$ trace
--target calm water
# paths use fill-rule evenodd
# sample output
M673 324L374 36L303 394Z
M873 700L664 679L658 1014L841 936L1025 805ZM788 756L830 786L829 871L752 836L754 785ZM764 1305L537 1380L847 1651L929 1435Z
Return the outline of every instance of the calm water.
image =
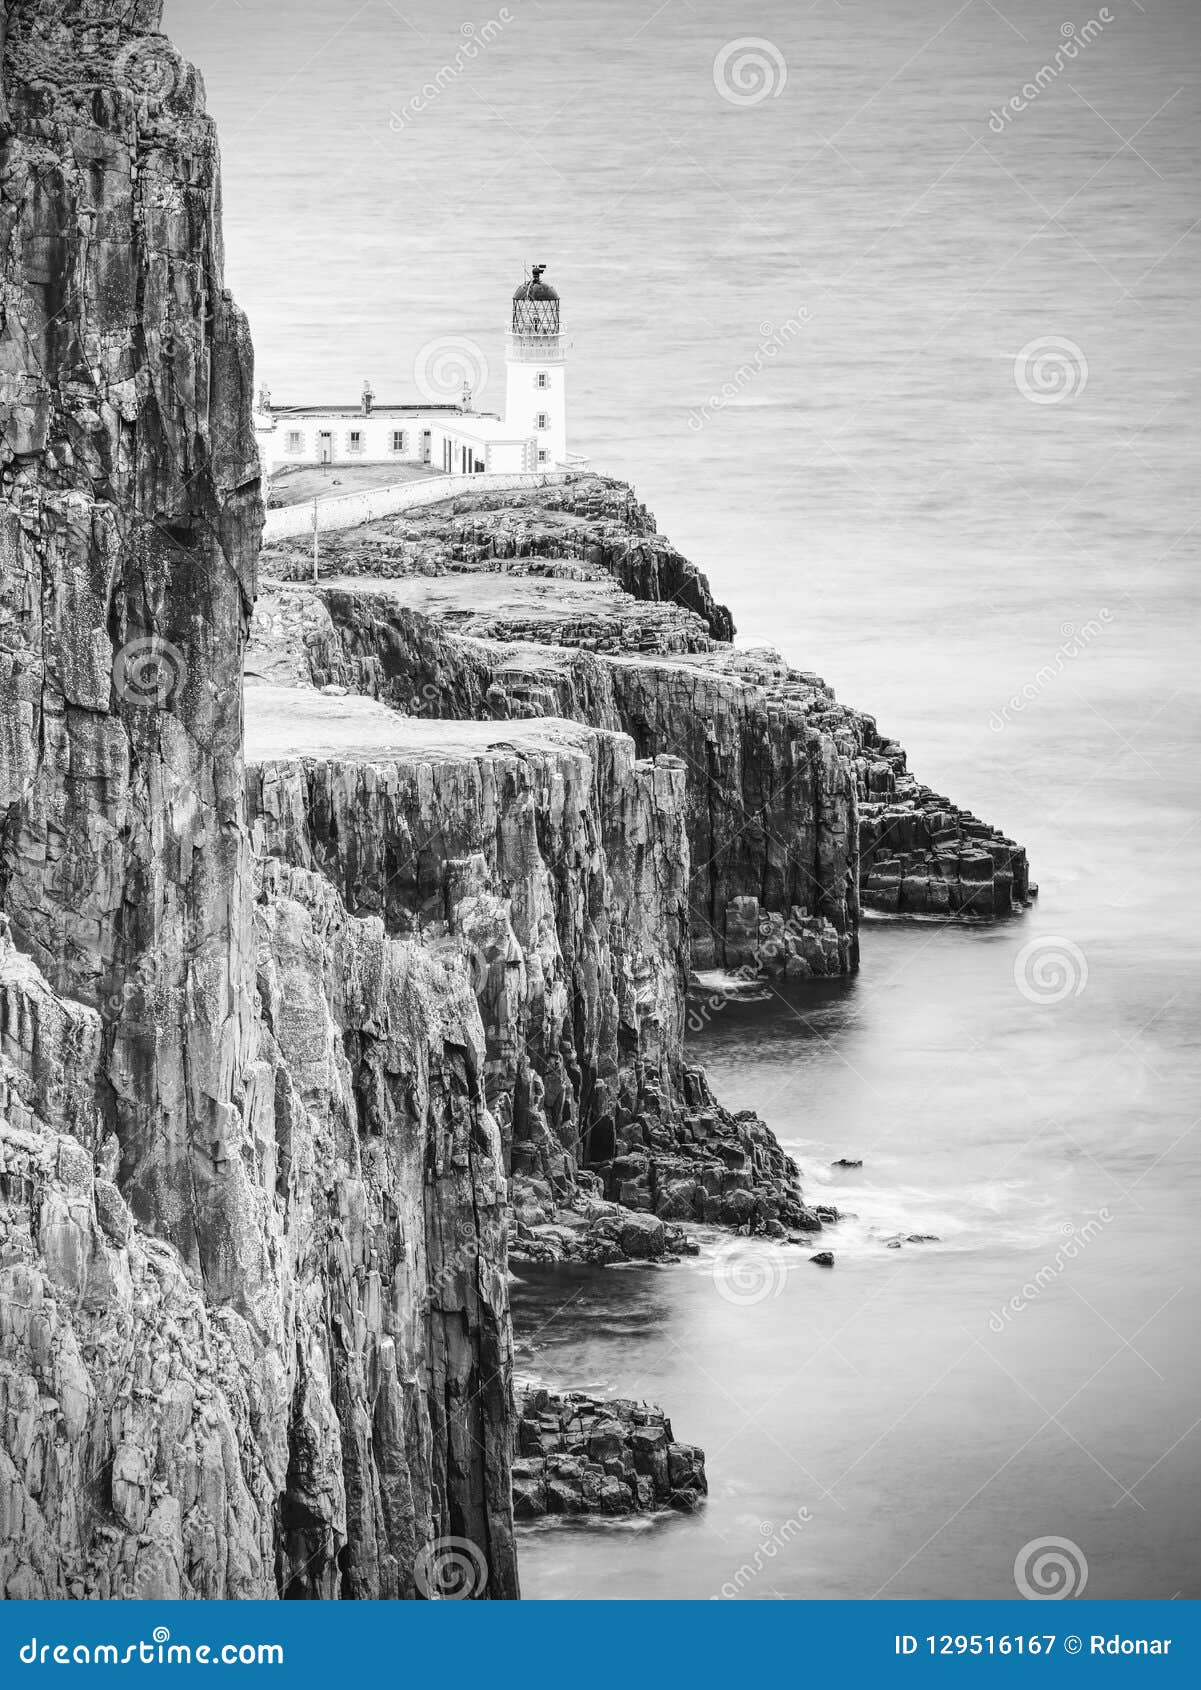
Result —
M1111 19L1011 122L997 113L1102 8L926 0L820 5L547 1L471 12L427 3L315 4L186 7L168 2L167 26L205 73L225 152L229 270L277 400L355 396L369 374L381 399L411 395L414 360L433 340L466 336L492 365L489 401L500 404L505 300L528 260L548 261L571 321L573 445L637 485L675 541L707 568L748 640L775 642L902 738L923 777L1027 842L1043 895L1036 914L990 934L870 924L854 984L721 1009L696 1040L727 1103L759 1108L802 1162L808 1187L860 1216L837 1231L833 1273L775 1254L740 1264L745 1304L723 1296L710 1259L673 1269L528 1276L515 1294L528 1367L546 1377L657 1397L709 1455L713 1494L703 1516L632 1528L533 1531L522 1540L527 1595L659 1596L1009 1596L1021 1546L1045 1535L1073 1540L1097 1597L1201 1595L1197 1091L1195 671L1197 10L1190 0L1110 0ZM714 89L714 57L741 34L766 40L788 67L779 95L739 108ZM1048 339L1068 391L1036 404L1016 377L1023 348ZM416 115L411 98L453 60L466 22L493 39ZM1034 939L1065 960L1067 996L1032 975L1019 954ZM896 1231L937 1233L942 1243L886 1248Z

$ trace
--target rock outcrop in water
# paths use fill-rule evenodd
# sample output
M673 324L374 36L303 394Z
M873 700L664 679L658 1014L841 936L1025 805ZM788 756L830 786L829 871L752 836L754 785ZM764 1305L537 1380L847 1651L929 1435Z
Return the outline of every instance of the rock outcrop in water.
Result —
M115 9L96 0L17 0L3 64L11 125L0 139L0 905L0 1588L7 1597L435 1595L427 1572L443 1537L470 1537L488 1566L481 1595L516 1595L510 1496L511 1389L502 1139L485 1099L485 1037L467 969L388 931L376 911L347 907L331 880L301 865L253 861L242 757L241 674L263 511L250 421L251 355L244 322L222 286L217 145L197 77L159 33L155 0Z
M601 1399L579 1392L557 1394L531 1386L520 1394L517 1427L518 1456L514 1463L514 1502L516 1519L527 1521L556 1516L577 1517L592 1514L613 1518L671 1508L687 1513L697 1510L708 1491L704 1454L698 1447L675 1441L670 1420L658 1409L628 1400Z

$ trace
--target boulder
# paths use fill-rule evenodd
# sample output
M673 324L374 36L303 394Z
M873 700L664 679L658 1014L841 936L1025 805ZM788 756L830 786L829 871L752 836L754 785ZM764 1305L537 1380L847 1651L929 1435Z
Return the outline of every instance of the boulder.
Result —
M621 1221L618 1234L619 1245L626 1257L632 1260L656 1260L663 1255L666 1247L666 1231L663 1221L656 1216L648 1214L630 1214Z

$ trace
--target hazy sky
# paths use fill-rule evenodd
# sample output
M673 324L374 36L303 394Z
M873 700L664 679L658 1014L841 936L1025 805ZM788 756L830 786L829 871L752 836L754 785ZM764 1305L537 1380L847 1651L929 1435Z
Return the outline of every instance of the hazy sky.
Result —
M1064 166L1062 199L1088 178L1092 159L1152 217L1166 162L1194 140L1199 9L1194 0L1121 0L1050 8L1044 0L763 0L590 0L513 0L506 6L457 0L167 0L166 27L204 73L225 151L231 281L251 311L264 360L329 368L327 304L336 301L338 342L356 381L364 346L399 376L410 361L409 337L459 328L480 333L499 327L499 298L530 258L544 257L572 290L575 325L614 309L661 310L721 332L722 263L752 255L764 284L750 305L784 307L780 284L800 280L796 243L820 245L822 223L863 228L863 253L918 200L964 174L960 161L974 141L1000 159L978 191L1009 201L1014 183L1045 204L1041 170ZM1113 20L1003 136L988 121L1059 49L1064 32L1104 13ZM1135 133L1155 176L1122 143ZM1072 121L1051 146L1050 115ZM1071 152L1090 165L1073 177Z

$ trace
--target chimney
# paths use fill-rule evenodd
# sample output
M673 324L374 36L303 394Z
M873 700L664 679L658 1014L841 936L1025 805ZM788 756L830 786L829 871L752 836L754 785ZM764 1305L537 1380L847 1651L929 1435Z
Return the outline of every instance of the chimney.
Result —
M362 412L364 416L371 416L375 397L369 380L364 383L362 395Z

